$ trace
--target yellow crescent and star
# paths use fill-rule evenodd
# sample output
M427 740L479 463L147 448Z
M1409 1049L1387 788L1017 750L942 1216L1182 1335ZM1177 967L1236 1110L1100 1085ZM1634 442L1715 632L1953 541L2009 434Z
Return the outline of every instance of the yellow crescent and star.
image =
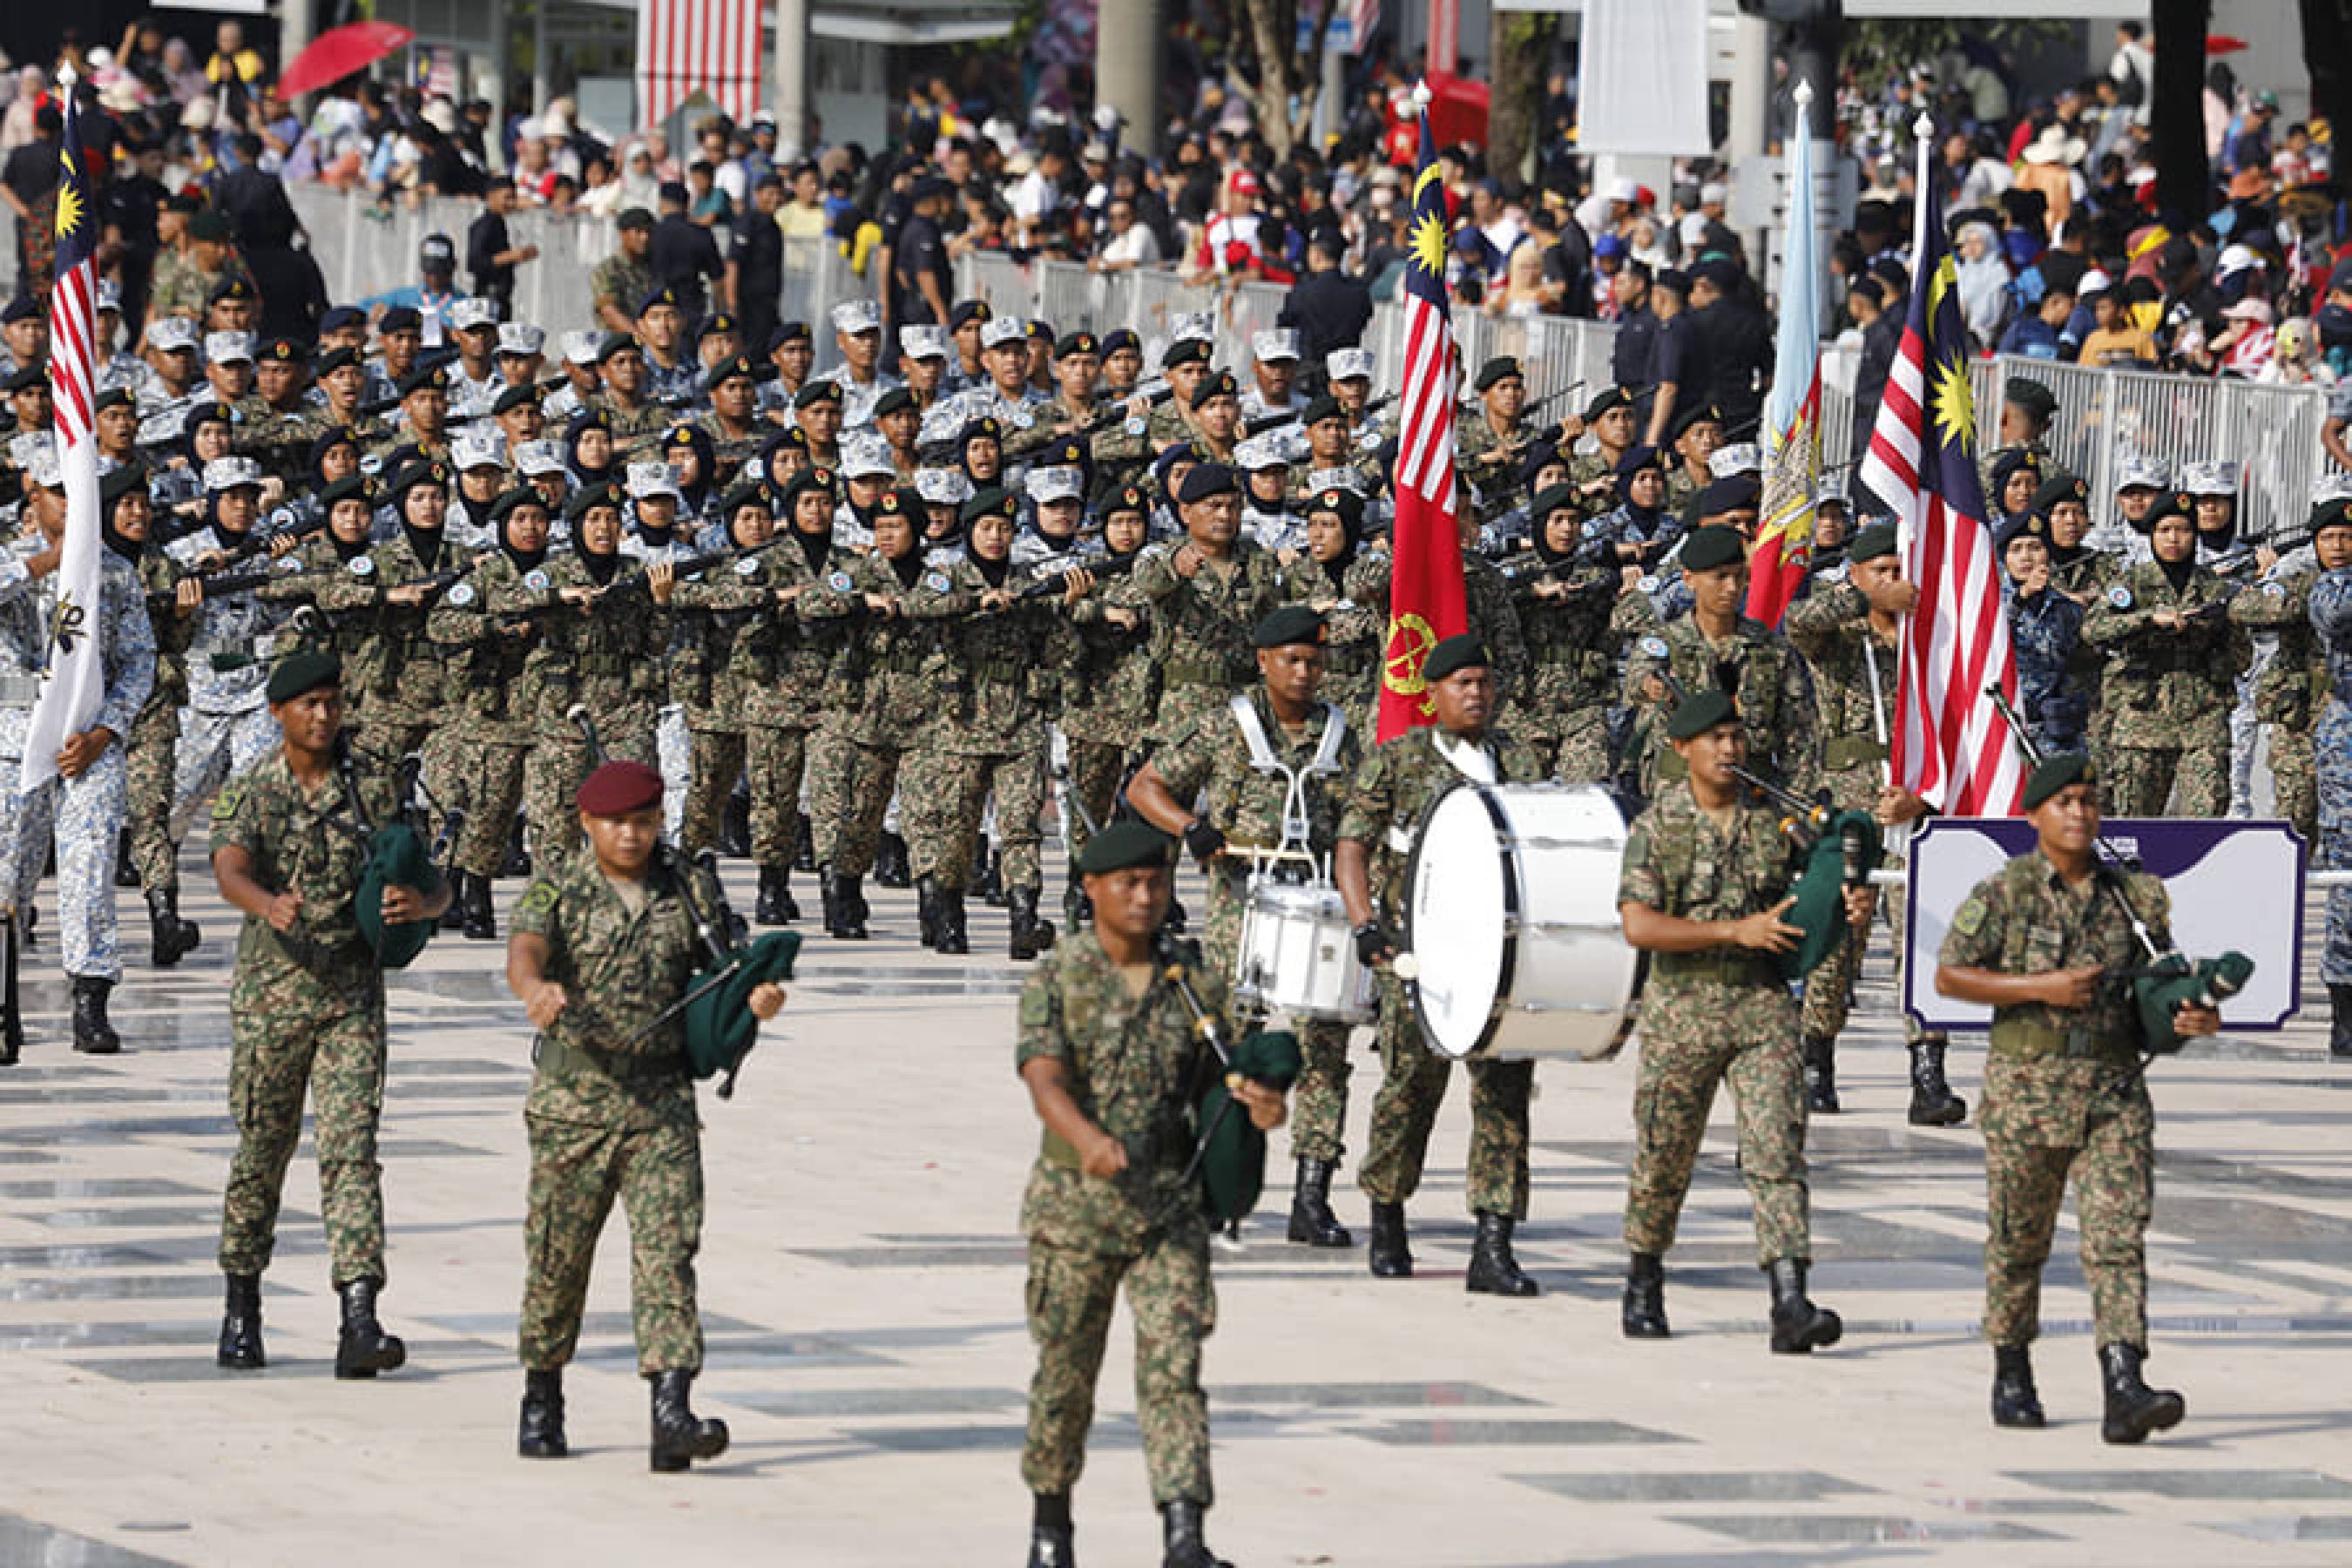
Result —
M1413 205L1417 212L1411 237L1412 265L1423 273L1434 277L1443 274L1446 254L1445 224L1441 211L1420 211L1423 190L1439 182L1441 174L1438 165L1433 163L1421 169L1416 177L1413 189Z
M75 171L75 154L69 148L60 153L62 180L58 191L57 235L61 238L72 235L79 229L84 215L80 184Z
M1940 359L1930 367L1927 393L1930 410L1942 442L1963 450L1974 451L1977 437L1972 390L1967 369L1957 351L1948 358ZM1931 322L1957 284L1955 265L1948 253L1940 258L1931 278L1928 315Z

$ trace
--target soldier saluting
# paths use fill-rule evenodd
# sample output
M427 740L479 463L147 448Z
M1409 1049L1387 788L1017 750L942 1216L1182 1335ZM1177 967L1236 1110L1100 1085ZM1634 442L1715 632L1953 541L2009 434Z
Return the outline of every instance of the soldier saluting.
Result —
M2040 1284L2069 1175L2076 1183L2083 1271L2091 1292L2105 1395L2103 1438L2132 1445L2182 1420L2186 1405L2178 1392L2149 1389L2141 1377L2147 1349L2145 1236L2154 1202L2154 1112L2139 1057L2141 1032L2131 993L2105 977L2139 963L2135 917L2160 949L2169 949L2168 899L2160 880L2103 865L2097 849L2101 818L2092 766L2080 753L2049 758L2031 773L2021 800L2038 845L1978 884L1957 911L1939 954L1938 994L1994 1008L1980 1113L1988 1178L1985 1332L1996 1351L1991 1414L1998 1426L2039 1427L2045 1424L2028 1355L2039 1326ZM2181 1037L2212 1037L2221 1024L2214 1008L2185 1005L2173 1015Z

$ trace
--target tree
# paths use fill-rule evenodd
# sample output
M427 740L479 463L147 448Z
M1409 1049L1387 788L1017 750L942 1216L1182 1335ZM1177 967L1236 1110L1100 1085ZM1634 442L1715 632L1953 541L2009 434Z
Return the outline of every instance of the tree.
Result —
M2205 134L2203 97L2210 0L2152 0L2154 72L2148 119L2153 136L2159 211L2181 222L2203 218L2211 205Z
M1258 128L1277 160L1286 159L1310 122L1321 83L1320 61L1337 0L1326 0L1315 15L1303 57L1297 52L1300 15L1298 0L1245 0L1250 44L1258 68L1255 99Z
M1538 133L1546 84L1546 73L1557 22L1551 13L1504 11L1498 7L1490 10L1490 108L1488 128L1487 170L1496 179L1517 179L1528 174Z

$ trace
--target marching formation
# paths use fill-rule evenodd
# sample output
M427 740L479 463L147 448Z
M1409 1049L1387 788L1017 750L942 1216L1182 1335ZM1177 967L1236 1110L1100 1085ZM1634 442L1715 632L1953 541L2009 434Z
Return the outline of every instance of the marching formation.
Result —
M690 1004L731 973L737 1016L773 1017L790 948L755 980L738 961L750 930L814 923L834 942L870 939L866 880L916 889L924 945L967 953L975 900L1003 905L1007 957L1034 965L1020 1002L1018 1066L1045 1131L1024 1208L1039 1360L1022 1473L1035 1497L1034 1563L1071 1563L1070 1511L1113 1301L1123 1284L1135 1317L1145 1450L1174 1566L1214 1564L1201 1345L1214 1321L1207 1237L1248 1201L1204 1212L1194 1190L1263 1162L1266 1130L1292 1123L1291 1242L1354 1247L1336 1207L1354 1028L1370 1026L1383 1063L1359 1168L1373 1277L1411 1277L1410 1204L1455 1062L1470 1078L1471 1292L1537 1296L1511 1246L1528 1209L1535 1061L1613 1053L1633 1024L1632 954L1595 1043L1550 1044L1505 1019L1549 977L1532 935L1456 1042L1440 995L1479 977L1440 940L1449 911L1504 915L1462 879L1498 843L1513 879L1511 813L1590 812L1603 875L1545 866L1525 891L1580 884L1592 909L1533 926L1644 955L1622 1323L1630 1339L1666 1338L1665 1264L1717 1087L1731 1090L1777 1352L1832 1347L1843 1325L1808 1294L1807 1119L1837 1112L1836 1051L1877 910L1866 873L1927 809L1887 768L1895 651L1915 603L1894 535L1824 481L1810 580L1777 629L1745 615L1762 455L1712 406L1686 407L1646 447L1649 388L1610 386L1538 416L1513 360L1475 365L1456 424L1465 635L1399 642L1391 601L1396 397L1362 346L1304 364L1297 331L1256 333L1241 376L1216 369L1217 323L1179 319L1161 339L1002 317L976 300L897 331L859 302L746 342L740 323L635 278L637 214L621 217L624 250L596 272L603 327L557 339L470 299L440 312L331 310L315 342L253 338L249 280L178 276L132 353L107 288L98 295L106 696L47 790L9 795L5 1063L25 1048L15 980L51 838L77 1051L116 1050L105 1001L121 969L113 888L142 889L159 969L205 940L179 910L176 857L200 811L222 892L244 914L232 1000L237 1152L223 1215L224 1367L263 1366L261 1282L306 1092L313 1100L344 1377L396 1370L406 1351L376 1317L386 1279L375 1133L386 1058L383 971L436 924L507 947L506 977L537 1030L520 1452L565 1454L563 1392L597 1236L616 1195L628 1212L636 1335L659 1470L721 1453L727 1430L688 1405L702 1349L692 1277L704 1200L693 1080L712 1071ZM2334 865L2352 865L2352 505L2318 497L2307 541L2239 538L2229 468L2127 471L2110 498L2050 465L2047 394L2015 383L1986 472L2018 659L2037 848L1975 890L1951 929L1935 984L1997 1012L1981 1121L1992 1209L1986 1317L2002 1426L2042 1422L2027 1352L2060 1195L2076 1179L2113 1441L2177 1423L2182 1401L2141 1382L2152 1130L2140 1017L2103 977L2137 964L2136 931L2168 949L2161 886L2104 868L2099 816L2218 815L2239 805L2263 731L2283 811ZM51 648L68 484L50 429L42 311L6 312L16 428L1 465L16 539L0 561L0 729L13 770ZM1961 1122L1940 1036L1912 1031L1910 1121ZM2336 1054L2352 1054L2352 911L2329 926ZM1490 805L1458 853L1431 837L1447 799L1466 789ZM758 867L749 920L730 910L709 866L722 853ZM1429 721L1375 745L1383 685ZM1173 902L1178 853L1206 873L1205 909ZM2212 1033L2210 998L2183 996L2177 1033ZM1065 837L1070 879L1047 887L1045 833ZM813 374L819 331L841 363Z

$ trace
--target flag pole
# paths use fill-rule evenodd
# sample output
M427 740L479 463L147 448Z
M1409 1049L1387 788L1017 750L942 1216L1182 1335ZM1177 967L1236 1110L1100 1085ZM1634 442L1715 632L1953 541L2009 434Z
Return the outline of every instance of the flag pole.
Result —
M1917 288L1916 270L1928 248L1931 169L1930 163L1931 142L1935 127L1932 116L1924 109L1913 122L1916 150L1914 238L1912 249L1913 288ZM1907 508L1897 513L1898 552L1908 566L1916 522L1915 509Z

